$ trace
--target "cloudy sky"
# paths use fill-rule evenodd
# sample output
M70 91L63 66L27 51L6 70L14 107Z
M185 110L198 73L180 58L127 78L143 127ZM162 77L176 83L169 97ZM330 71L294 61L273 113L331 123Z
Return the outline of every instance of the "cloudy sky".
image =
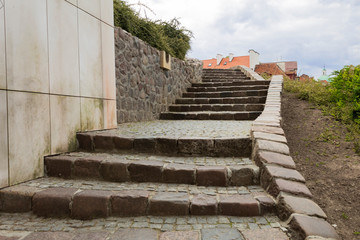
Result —
M328 74L350 64L356 65L360 64L360 0L354 0L175 0L140 0L144 4L150 8L155 14L145 8L140 9L134 4L134 8L143 12L145 10L148 17L154 19L169 20L175 17L179 19L183 26L193 32L194 38L191 45L192 49L187 56L192 58L205 59L213 58L219 53L225 55L233 53L237 56L247 55L249 49L253 49L260 53L260 62L272 62L282 60L293 60L298 62L298 74L307 74L317 77L321 75L325 64ZM139 0L127 0L131 3L138 3Z

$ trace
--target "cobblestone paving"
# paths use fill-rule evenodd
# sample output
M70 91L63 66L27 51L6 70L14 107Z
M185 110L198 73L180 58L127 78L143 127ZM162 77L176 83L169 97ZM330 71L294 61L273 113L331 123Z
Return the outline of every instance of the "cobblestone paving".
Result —
M118 218L113 217L102 219L89 220L85 221L70 219L64 219L42 218L30 213L15 214L1 213L0 218L0 230L5 231L53 232L70 232L79 231L83 232L98 231L104 231L112 233L122 228L139 229L143 228L152 229L163 231L185 231L207 229L236 229L240 231L246 230L267 229L276 228L282 231L286 232L286 225L279 220L276 216L250 217L230 217L220 216L164 217L152 217L154 216L140 217Z
M265 193L263 188L257 185L244 187L245 186L237 187L209 187L192 185L180 184L152 183L147 182L143 183L134 183L130 182L120 183L115 183L99 181L83 180L66 180L58 178L39 178L41 179L32 180L18 185L22 186L26 186L39 188L44 189L51 187L55 187L76 188L84 190L107 190L111 191L132 190L143 190L157 192L174 192L194 194L205 194L214 196L218 194L254 194Z
M63 154L76 157L100 157L106 160L116 159L119 160L142 161L142 160L157 161L161 161L165 163L188 164L199 166L224 166L245 165L254 165L252 161L248 158L234 157L215 157L195 156L197 157L191 156L184 157L168 156L157 155L141 154L132 154L124 153L122 154L100 153L75 152L73 153Z
M126 137L151 137L174 138L179 138L183 137L190 138L190 137L197 138L246 138L250 136L250 130L252 121L221 121L181 120L172 121L170 120L160 120L158 121L153 121L133 123L126 123L118 125L118 128L107 132Z

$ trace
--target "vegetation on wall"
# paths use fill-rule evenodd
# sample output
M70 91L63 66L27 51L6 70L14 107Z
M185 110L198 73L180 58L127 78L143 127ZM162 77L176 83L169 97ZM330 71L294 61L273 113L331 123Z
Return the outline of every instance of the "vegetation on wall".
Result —
M296 93L300 99L307 100L311 102L317 106L326 114L333 116L336 120L340 121L346 125L349 131L348 139L354 141L355 145L355 150L360 154L360 65L356 66L346 66L342 69L333 73L330 84L325 84L311 80L312 81L303 82L285 79L284 84L284 88L286 91Z
M114 0L114 22L115 26L120 27L135 36L141 39L157 49L165 51L171 55L180 59L185 59L186 54L190 49L190 41L192 37L192 32L182 27L180 22L175 18L168 22L159 20L153 21L146 18L141 18L138 13L133 10L129 4L122 0Z

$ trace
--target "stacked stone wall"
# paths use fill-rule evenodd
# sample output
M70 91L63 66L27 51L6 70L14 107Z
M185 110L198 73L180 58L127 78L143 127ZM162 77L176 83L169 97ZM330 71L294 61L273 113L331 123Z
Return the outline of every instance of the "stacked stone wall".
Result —
M176 101L174 100L180 97L192 83L200 82L202 73L202 62L195 59L188 59L184 61L174 58L171 61L171 70L165 70L160 67L160 51L152 47L138 38L133 36L120 28L115 28L115 35L116 76L117 100L117 117L118 123L145 121L159 119L160 113L166 111L168 106Z

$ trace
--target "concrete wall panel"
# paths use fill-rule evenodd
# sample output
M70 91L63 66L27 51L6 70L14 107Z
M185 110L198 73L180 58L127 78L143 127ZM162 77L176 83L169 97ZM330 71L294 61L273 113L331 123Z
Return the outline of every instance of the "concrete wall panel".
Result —
M78 37L77 12L77 8L74 6L63 0L52 0L48 2L49 48L49 59L50 81L50 93L77 96L80 94L79 79Z
M48 64L47 24L46 14L47 16L46 1L42 0L33 0L29 1L19 0L6 1L5 18L6 16L6 42L7 64L7 79L8 89L48 93L49 91Z
M8 92L8 100L9 154L10 183L11 185L28 180L43 176L44 172L43 157L50 154L50 120L49 95L43 94L19 92Z

